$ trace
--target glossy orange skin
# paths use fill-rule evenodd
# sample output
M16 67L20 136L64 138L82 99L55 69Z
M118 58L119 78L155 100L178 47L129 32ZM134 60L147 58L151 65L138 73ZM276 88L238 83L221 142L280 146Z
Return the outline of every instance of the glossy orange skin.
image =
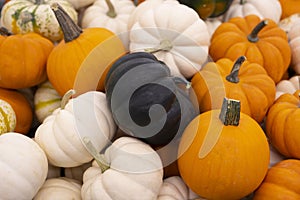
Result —
M36 33L29 33L25 34L21 34L6 36L0 36L0 53L1 57L0 62L0 72L1 76L0 83L0 87L4 88L15 89L31 87L37 85L42 82L46 80L47 76L46 71L46 65L48 57L54 46L52 42Z
M279 152L287 157L300 159L300 137L299 133L300 127L300 100L299 93L300 95L300 90L298 90L293 94L289 94L287 93L280 96L270 108L267 115L266 120L266 133L270 140L273 145Z
M241 56L246 56L247 60L259 64L265 68L269 76L273 79L275 83L279 82L282 78L287 70L291 61L291 50L288 41L287 35L275 22L270 19L269 18L268 23L258 34L258 42L252 42L248 40L248 36L257 24L261 23L261 19L255 15L249 15L243 18L241 17L236 17L229 20L229 21L222 24L218 27L212 36L211 40L211 44L209 48L209 53L213 60L215 61L222 58L227 58L234 60Z
M238 75L239 79L239 83L233 83L226 80L226 76L229 75L234 64L234 62L227 58L217 60L217 62L209 62L203 67L199 73L195 74L191 81L192 83L192 87L197 97L200 112L204 112L213 109L221 108L224 96L225 97L242 101L241 102L241 111L250 116L258 122L262 122L269 108L273 103L275 98L276 88L274 81L268 76L264 68L258 64L245 61L241 67Z
M255 193L253 200L283 200L281 199L288 200L293 200L300 199L300 161L296 159L287 159L278 163L271 168L269 170L263 182L259 188Z

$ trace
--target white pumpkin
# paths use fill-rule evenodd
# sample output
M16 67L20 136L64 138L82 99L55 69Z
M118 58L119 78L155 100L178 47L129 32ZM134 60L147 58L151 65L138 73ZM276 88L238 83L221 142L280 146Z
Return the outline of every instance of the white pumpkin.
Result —
M57 178L47 179L36 195L33 199L34 200L81 200L81 183L76 180L71 179L63 177L61 177Z
M277 23L280 21L282 10L280 2L277 0L234 0L231 5L227 11L224 15L224 17L223 21L227 21L232 18L235 17L244 17L252 14L256 15L262 19L267 18L271 19Z
M293 14L288 17L281 20L278 24L279 27L283 29L286 33L288 33L292 27L293 27L296 22L300 20L300 13L295 13L297 14Z
M0 152L2 152L0 155L0 178L1 182L0 187L0 198L4 200L28 200L33 198L42 186L46 179L48 168L48 164L46 155L36 142L30 138L24 135L19 133L10 132L0 136Z
M56 109L60 107L61 102L61 98L62 98L58 93L53 87L51 83L47 81L39 85L34 95L34 107L35 113L39 122L43 122L46 117L52 114L52 112Z
M42 123L37 129L35 135L35 140L42 148L45 151L50 163L55 166L64 167L75 167L91 161L93 157L91 155L85 147L81 139L86 136L90 137L93 143L96 147L97 151L101 151L110 141L115 133L116 127L106 101L106 97L104 93L95 91L91 91L82 94L72 99L65 103L69 95L73 95L75 93L66 93L62 100L62 107L57 109L49 116Z
M300 18L298 21L294 23L294 24L288 33L289 40L289 44L291 48L292 56L291 65L292 69L297 73L295 74L300 74Z
M222 24L222 23L221 19L217 18L208 18L203 22L205 22L208 29L208 30L210 37L210 39L212 35L218 27L218 26Z
M95 0L68 0L66 1L70 2L75 9L78 10L82 8L90 6Z
M81 192L83 200L140 200L140 199L147 200L156 200L163 181L163 169L161 160L159 156L148 144L144 143L137 139L129 137L122 137L113 142L113 144L107 148L103 156L110 167L104 171L102 164L105 162L101 161L100 165L103 168L99 168L95 162L93 162L93 166L87 169L84 174L82 188ZM99 155L95 158L99 161Z
M22 33L34 32L38 33L54 42L60 41L63 37L63 34L60 28L60 26L51 8L51 4L55 2L60 4L72 19L77 23L77 13L73 6L69 2L65 0L34 0L36 1L28 0L11 0L3 6L1 13L1 25L8 29L11 33L15 34L19 33L24 34Z
M13 132L16 126L16 115L11 105L7 102L1 99L0 100L0 134L6 133L9 132Z
M122 41L127 50L129 43L128 25L128 21L131 14L134 10L135 6L132 0L95 0L95 2L85 10L82 18L81 25L83 28L96 27L101 27L106 28L116 34Z
M300 89L300 76L294 76L287 80L283 80L278 83L277 82L276 89L276 94L275 99L276 99L283 94L287 93L292 94L298 90Z
M145 51L153 53L158 59L166 63L170 69L171 75L178 76L184 76L185 78L189 78L199 71L208 58L209 34L206 24L193 9L186 6L175 1L165 1L165 2L148 11L141 15L138 20L131 29L130 34L130 52Z

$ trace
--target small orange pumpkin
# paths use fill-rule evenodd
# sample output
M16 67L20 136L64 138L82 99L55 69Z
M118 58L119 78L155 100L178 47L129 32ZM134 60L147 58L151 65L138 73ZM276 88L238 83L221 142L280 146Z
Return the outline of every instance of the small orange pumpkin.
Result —
M64 38L53 50L49 56L47 64L47 72L49 80L58 93L62 96L70 89L76 89L76 95L78 95L88 91L99 89L101 85L103 88L103 83L99 83L99 80L103 81L102 76L111 63L125 53L125 49L121 40L112 32L104 28L97 27L82 29L67 15L61 6L56 3L52 4L52 10L53 10L64 34Z
M268 170L270 152L268 142L262 129L257 122L247 115L240 111L240 102L229 99L225 99L221 110L212 110L198 115L186 128L181 139L178 154L178 165L180 174L186 184L196 193L200 196L209 199L241 199L255 190L262 182Z
M211 44L209 48L209 53L213 60L215 61L222 58L227 58L234 60L241 56L246 56L250 62L258 63L265 68L269 76L273 79L275 83L279 82L287 70L291 61L291 52L287 35L273 20L269 19L261 21L259 17L255 15L247 15L249 16L231 18L229 21L222 24L218 27L212 36L211 40Z
M282 10L281 19L287 18L288 17L292 15L293 14L300 13L300 1L298 0L279 0L279 1L281 5Z
M254 194L253 200L295 200L300 199L300 160L294 159L287 159L278 163L271 168L269 170L263 182L258 189Z
M14 132L25 134L27 134L29 131L31 127L33 119L33 111L31 106L29 102L25 96L21 93L16 90L6 89L0 88L0 99L4 100L10 104L15 112L16 116L16 126Z
M280 96L274 103L270 108L266 117L266 133L270 140L272 144L279 152L287 157L292 158L296 158L300 159L300 136L299 132L300 128L300 90L296 90L294 94L287 93Z
M268 76L264 68L258 64L245 61L245 57L243 56L234 62L227 58L220 59L216 62L209 62L203 67L199 73L195 74L191 81L192 82L192 86L197 97L200 111L203 112L213 109L217 109L221 108L223 99L225 96L229 98L236 99L241 101L241 111L250 116L260 123L264 118L268 109L273 103L275 98L276 88L274 81Z
M46 80L46 64L48 57L54 46L54 44L49 40L36 33L32 33L11 35L6 29L2 28L0 30L0 53L1 57L0 62L0 72L1 76L0 81L0 87L4 88L15 89L25 88L34 86Z

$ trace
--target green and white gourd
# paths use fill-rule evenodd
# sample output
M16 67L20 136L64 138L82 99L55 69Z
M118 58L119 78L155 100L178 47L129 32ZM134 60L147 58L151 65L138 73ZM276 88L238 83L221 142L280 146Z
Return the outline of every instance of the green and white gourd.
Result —
M11 105L5 101L0 99L0 134L1 134L14 131L14 130L16 126L16 115Z
M61 30L58 22L51 8L51 4L55 2L61 5L71 18L72 18L76 24L78 20L78 15L74 7L68 1L64 0L11 0L3 6L1 13L1 25L8 29L12 34L34 32L38 33L54 42L58 42L63 38L63 34Z

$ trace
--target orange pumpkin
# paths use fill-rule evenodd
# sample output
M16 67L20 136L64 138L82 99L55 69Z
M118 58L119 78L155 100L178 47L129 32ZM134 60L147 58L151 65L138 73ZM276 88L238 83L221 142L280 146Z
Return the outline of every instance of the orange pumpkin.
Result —
M294 159L288 159L280 162L275 165L271 168L269 170L263 182L259 188L255 193L253 200L296 200L300 199L300 160Z
M15 112L16 116L16 121L17 123L14 132L25 134L27 134L29 131L31 127L33 119L33 111L31 106L29 102L25 96L19 92L15 90L6 89L0 88L0 99L4 100L10 104Z
M54 47L53 43L49 40L36 33L18 34L12 35L3 28L0 28L0 53L1 57L0 62L0 72L1 76L0 83L0 87L5 88L16 89L25 88L29 87L34 86L46 80L46 64L48 56Z
M279 0L279 1L281 5L282 10L281 19L287 18L288 17L292 15L293 14L300 13L300 1L298 0Z
M186 184L196 193L200 196L209 199L241 199L255 190L262 182L268 170L270 152L268 142L262 129L257 122L247 115L240 111L240 102L226 98L221 110L212 110L201 114L190 123L185 130L181 139L178 154L178 166L180 174Z
M54 3L52 7L53 10L64 34L64 38L53 50L49 56L47 64L47 72L49 80L58 93L62 96L70 89L75 89L77 95L92 90L98 89L104 83L99 83L100 78L103 81L102 75L106 69L108 67L119 57L125 53L125 49L121 40L112 32L104 28L88 28L83 30L75 23L72 20L64 11L60 5Z
M300 90L298 90L293 94L286 93L280 96L269 109L266 119L266 133L274 147L282 154L290 158L296 158L300 159L300 136L299 132L300 128Z
M291 61L291 51L288 42L287 34L271 19L261 21L259 17L255 15L249 15L243 18L241 17L236 17L229 20L229 21L222 24L218 27L212 36L211 40L211 44L209 48L209 53L213 60L215 61L222 58L227 58L234 60L241 56L246 56L250 62L258 63L265 68L269 76L273 79L275 83L279 82L287 70Z
M213 109L221 108L223 99L225 96L229 98L236 99L241 101L241 111L250 116L260 123L264 118L268 109L273 103L275 98L276 88L274 81L268 76L264 68L258 64L245 61L245 57L242 56L234 62L227 58L220 59L216 62L210 62L205 65L199 73L195 74L191 81L194 92L196 94L200 111L203 112Z

